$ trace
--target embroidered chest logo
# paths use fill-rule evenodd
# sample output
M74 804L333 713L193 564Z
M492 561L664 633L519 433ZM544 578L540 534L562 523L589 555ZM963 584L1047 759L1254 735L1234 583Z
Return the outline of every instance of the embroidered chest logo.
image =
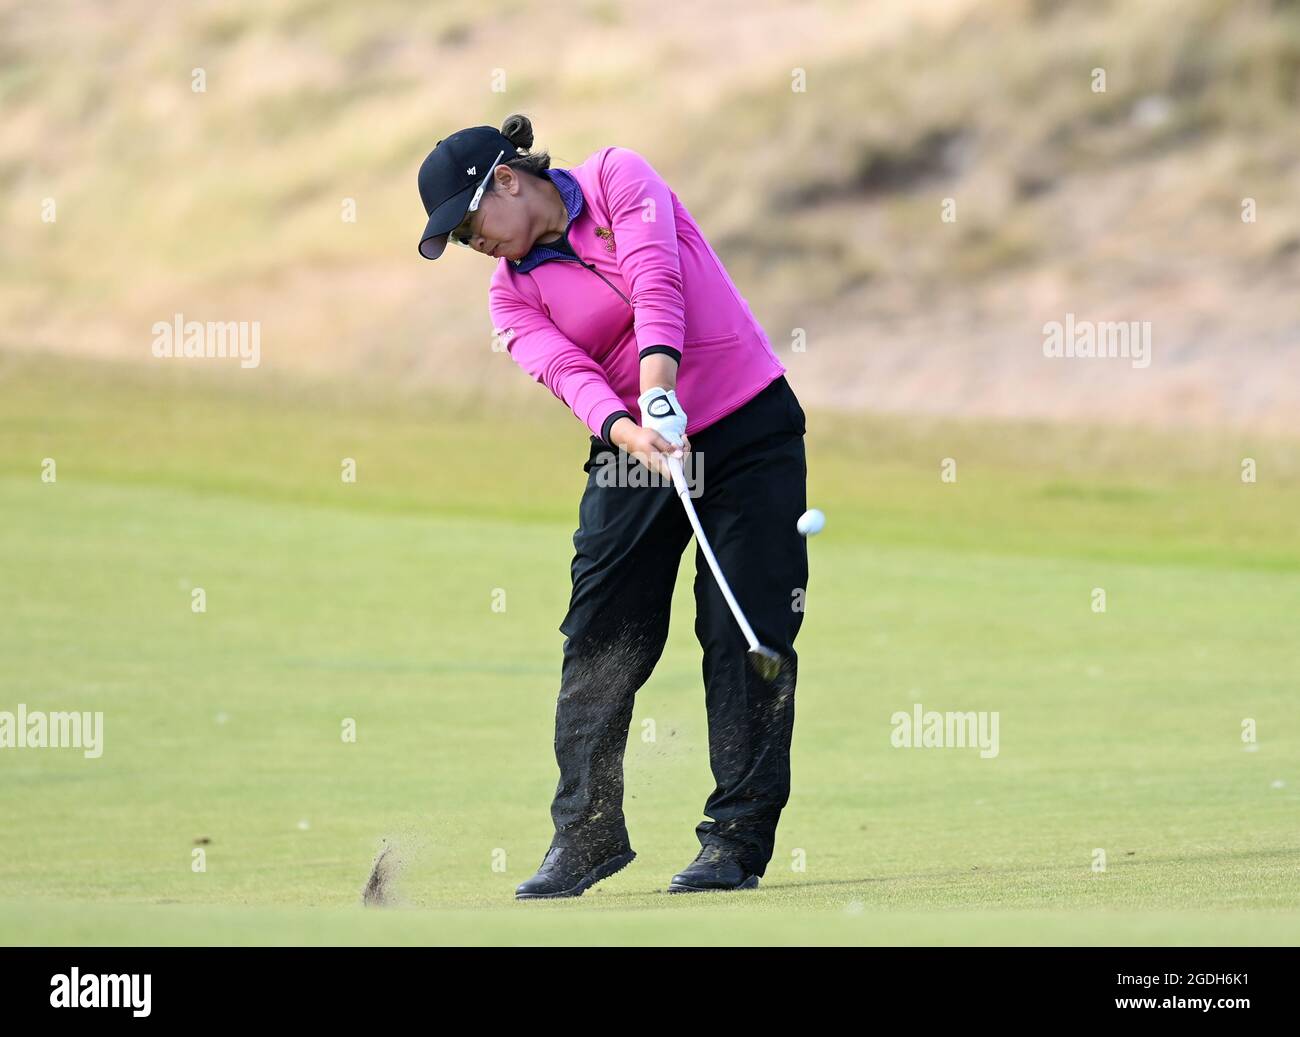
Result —
M615 242L614 235L611 229L598 226L595 230L596 235L605 241L605 250L610 253L615 253Z

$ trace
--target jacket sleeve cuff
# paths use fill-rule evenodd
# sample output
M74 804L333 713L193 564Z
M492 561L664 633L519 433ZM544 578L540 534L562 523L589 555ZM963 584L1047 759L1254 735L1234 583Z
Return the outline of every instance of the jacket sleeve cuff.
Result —
M641 319L634 320L635 328L634 333L639 349L647 349L661 345L667 345L681 352L684 347L685 330L683 322L658 319Z
M610 435L613 424L623 417L635 420L628 410L620 410L612 413L606 418L601 427L601 432L600 436L601 440L612 447L614 445L610 439Z
M656 354L663 354L672 357L676 362L680 363L682 354L681 351L671 346L659 344L649 346L639 351L639 359L643 360L648 356Z

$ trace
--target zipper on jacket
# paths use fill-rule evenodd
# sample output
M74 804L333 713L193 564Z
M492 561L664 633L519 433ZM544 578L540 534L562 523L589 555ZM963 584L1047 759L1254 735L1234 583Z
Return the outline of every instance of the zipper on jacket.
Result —
M618 294L635 314L635 309L629 298L615 286L592 264L587 263L578 256L562 256L544 258L541 262L556 261L575 261L598 276L605 283Z
M611 288L635 311L631 301L606 278L596 268L593 264L588 264L579 257L579 261L585 267L594 273Z

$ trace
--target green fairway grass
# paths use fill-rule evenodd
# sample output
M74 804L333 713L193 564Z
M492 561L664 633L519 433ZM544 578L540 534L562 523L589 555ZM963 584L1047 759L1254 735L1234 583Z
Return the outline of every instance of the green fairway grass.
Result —
M639 692L628 746L626 813L637 860L575 901L514 903L513 888L534 871L549 844L553 716L587 432L539 386L535 408L509 415L378 385L310 382L0 354L0 710L102 710L106 736L99 760L72 749L0 749L0 943L1296 943L1300 930L1300 467L1293 444L1230 433L931 422L809 413L809 503L827 511L827 531L812 541L792 759L793 791L761 889L737 894L669 897L664 887L699 849L693 830L712 785L692 595L694 549L683 557L669 645L651 681ZM890 716L918 702L927 709L998 712L1000 750L892 748ZM360 890L385 839L401 859L393 908L361 908ZM1241 482L1241 458L1255 458L1259 482ZM356 459L357 482L340 480L342 459ZM957 482L940 481L942 459L956 460ZM191 612L192 589L205 590L207 612ZM57 462L57 482L41 481L43 459ZM1092 611L1093 588L1105 589L1106 612ZM1254 720L1258 742L1242 743L1244 720Z

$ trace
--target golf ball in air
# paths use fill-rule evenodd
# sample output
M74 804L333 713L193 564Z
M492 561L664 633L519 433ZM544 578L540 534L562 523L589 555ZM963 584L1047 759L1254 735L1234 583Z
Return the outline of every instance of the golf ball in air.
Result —
M821 532L825 524L825 515L820 509L809 509L797 520L797 529L803 536L812 536Z

